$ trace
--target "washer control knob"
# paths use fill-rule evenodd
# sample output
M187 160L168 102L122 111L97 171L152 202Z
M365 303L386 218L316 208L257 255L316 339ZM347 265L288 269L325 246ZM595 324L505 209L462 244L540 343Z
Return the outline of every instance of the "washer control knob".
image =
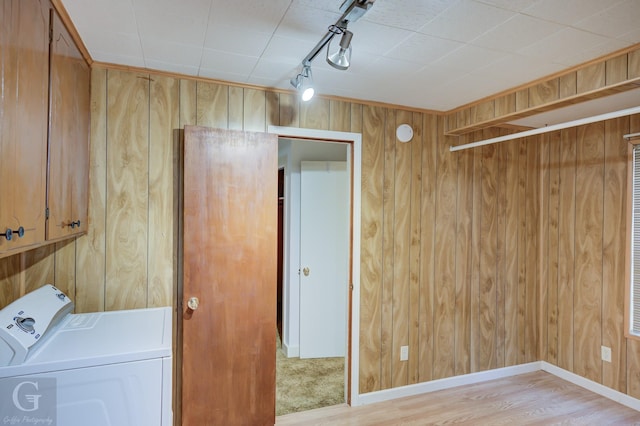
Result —
M15 320L17 326L24 331L32 334L35 332L34 327L35 321L33 318L29 317L24 318L22 317L16 317Z

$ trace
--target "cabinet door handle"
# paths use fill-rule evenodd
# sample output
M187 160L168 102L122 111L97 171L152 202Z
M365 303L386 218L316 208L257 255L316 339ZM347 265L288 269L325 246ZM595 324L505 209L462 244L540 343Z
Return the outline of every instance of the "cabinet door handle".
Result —
M11 241L15 232L20 239L24 236L25 231L23 227L21 225L17 230L13 230L9 228L6 229L5 233L0 233L0 237L5 237L7 241Z
M79 227L80 227L81 223L81 222L82 221L79 220L69 223L69 225L73 230L76 226Z

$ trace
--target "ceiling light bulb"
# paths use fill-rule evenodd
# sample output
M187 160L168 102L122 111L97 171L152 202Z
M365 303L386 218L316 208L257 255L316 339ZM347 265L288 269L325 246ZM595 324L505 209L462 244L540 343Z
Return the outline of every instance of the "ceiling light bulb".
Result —
M335 68L342 70L346 70L350 65L351 49L351 40L353 36L353 33L345 29L340 42L340 46L339 50L335 52L330 54L331 48L330 42L327 48L327 57L326 59L329 64Z
M314 95L314 88L312 87L307 87L302 93L301 99L306 102L307 101L309 101Z

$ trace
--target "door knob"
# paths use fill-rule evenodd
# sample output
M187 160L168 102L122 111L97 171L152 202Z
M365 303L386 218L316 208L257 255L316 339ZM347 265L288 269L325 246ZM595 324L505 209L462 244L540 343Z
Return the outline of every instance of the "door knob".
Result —
M199 304L199 299L196 297L191 297L190 299L189 297L187 304L188 308L195 311L198 308Z
M308 267L306 267L303 269L303 273L305 276L309 276L310 270Z

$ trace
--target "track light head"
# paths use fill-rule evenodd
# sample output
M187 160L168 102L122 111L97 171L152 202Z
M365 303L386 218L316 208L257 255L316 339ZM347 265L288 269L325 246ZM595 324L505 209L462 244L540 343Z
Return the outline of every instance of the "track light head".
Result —
M327 54L326 61L332 66L340 70L346 70L350 66L351 52L352 51L351 42L353 35L351 31L344 29L339 45L339 49L331 54L331 39L327 48Z
M310 65L305 65L300 73L290 80L291 85L298 90L301 95L301 99L306 102L310 100L314 96L314 92L311 69Z

